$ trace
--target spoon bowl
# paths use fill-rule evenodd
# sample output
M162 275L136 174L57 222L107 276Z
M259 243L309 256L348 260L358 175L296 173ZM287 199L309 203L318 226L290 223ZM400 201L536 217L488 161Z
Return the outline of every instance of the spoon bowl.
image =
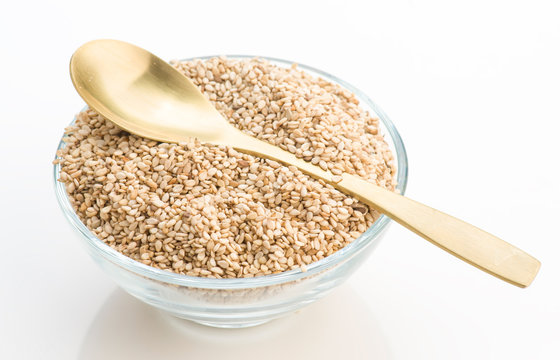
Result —
M87 104L120 127L132 133L158 141L173 142L181 142L190 137L194 137L206 142L216 141L223 136L229 124L200 92L192 82L167 63L145 50L124 42L113 40L94 40L79 48L72 57L70 64L71 79L77 91Z

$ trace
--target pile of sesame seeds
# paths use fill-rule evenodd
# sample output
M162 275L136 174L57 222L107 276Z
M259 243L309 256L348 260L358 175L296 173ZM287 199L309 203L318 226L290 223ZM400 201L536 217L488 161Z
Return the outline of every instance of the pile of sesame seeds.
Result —
M240 153L230 147L202 144L194 139L181 144L160 143L133 135L121 130L91 109L79 113L74 124L66 129L66 147L57 153L61 169L59 180L65 183L68 195L79 217L99 239L124 255L150 266L192 276L223 278L253 277L301 268L332 254L351 242L372 225L379 215L372 209L326 184L301 173L296 167L288 167L276 162ZM351 92L325 80L313 77L295 67L283 68L259 59L232 59L220 58L172 63L175 67L187 75L231 123L246 133L276 145L335 174L352 173L392 190L395 185L395 166L392 153L378 130L379 120L364 112Z

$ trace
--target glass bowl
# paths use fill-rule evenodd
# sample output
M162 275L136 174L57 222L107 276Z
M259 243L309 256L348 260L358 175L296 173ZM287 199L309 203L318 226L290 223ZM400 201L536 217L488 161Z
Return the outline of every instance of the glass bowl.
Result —
M55 193L62 211L74 230L76 237L95 261L121 288L142 301L177 317L216 327L244 327L257 325L293 312L321 298L343 282L365 261L384 235L390 219L383 215L368 229L351 243L332 255L309 265L306 272L299 269L276 274L251 278L227 279L218 279L186 276L144 265L116 251L97 238L81 221L73 209L63 183L58 182L60 167L57 163L54 167ZM380 127L397 161L397 192L404 193L407 181L407 157L403 143L393 124L380 108L363 93L349 84L325 72L303 65L297 66L310 74L340 85L356 95L362 107L380 119ZM288 67L294 62L273 58L259 57L279 66ZM231 55L230 58L250 58L255 56ZM61 140L59 148L66 146ZM197 59L208 59L210 56Z

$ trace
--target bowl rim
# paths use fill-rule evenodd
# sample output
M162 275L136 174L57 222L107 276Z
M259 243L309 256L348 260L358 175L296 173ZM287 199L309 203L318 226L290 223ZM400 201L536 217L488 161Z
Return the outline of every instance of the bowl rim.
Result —
M79 218L73 208L68 197L65 184L58 181L60 165L56 163L53 168L55 193L59 204L66 218L75 230L84 237L88 244L107 260L132 272L148 278L173 285L209 289L246 289L280 284L294 281L320 273L345 261L357 254L369 244L377 239L379 234L387 227L391 220L383 214L368 229L352 242L328 257L308 265L305 272L299 268L275 274L246 278L231 278L221 279L191 276L179 274L149 266L132 259L112 248L96 237ZM366 94L347 82L326 72L307 65L297 63L297 68L315 77L320 77L343 87L355 94L361 105L374 112L380 120L384 128L382 132L384 136L388 134L392 141L392 150L397 163L397 184L396 189L399 193L404 194L408 179L408 160L406 150L400 135L392 122L379 106L374 103ZM213 55L183 59L179 61L204 60L219 56L236 59L258 58L283 67L290 67L295 62L282 59L257 55L235 55ZM57 150L65 147L64 134L58 145ZM76 116L71 123L75 122Z

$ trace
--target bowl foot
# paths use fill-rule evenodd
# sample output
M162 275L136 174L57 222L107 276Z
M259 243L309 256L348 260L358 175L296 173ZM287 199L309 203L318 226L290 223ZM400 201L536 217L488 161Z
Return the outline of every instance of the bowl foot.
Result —
M172 313L162 310L160 310L163 316L165 317L176 326L181 327L189 328L193 326L193 323L216 328L232 329L253 327L264 324L276 318L277 317L271 317L254 319L234 319L220 318L214 319L205 318L185 317L178 314Z
M270 320L249 321L247 322L231 322L225 323L221 322L203 321L197 321L195 320L193 321L199 324L211 327L222 328L233 328L231 329L240 328L245 328L252 327L264 324L270 321Z

